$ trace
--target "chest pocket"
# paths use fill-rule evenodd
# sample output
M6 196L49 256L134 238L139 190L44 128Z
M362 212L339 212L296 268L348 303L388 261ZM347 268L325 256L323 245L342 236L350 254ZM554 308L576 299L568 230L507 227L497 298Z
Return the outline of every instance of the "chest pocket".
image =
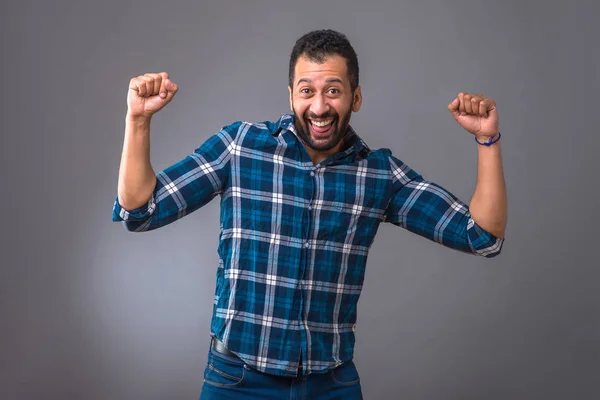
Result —
M317 235L318 240L332 241L337 243L363 246L369 247L372 243L380 222L382 211L377 207L368 206L337 201L335 202L325 202L317 213L319 229Z
M384 213L384 209L388 202L387 195L388 180L385 175L372 171L380 171L376 168L370 170L367 159L352 164L328 167L318 176L318 182L315 195L318 200L317 214L320 239L334 241L338 243L370 247Z

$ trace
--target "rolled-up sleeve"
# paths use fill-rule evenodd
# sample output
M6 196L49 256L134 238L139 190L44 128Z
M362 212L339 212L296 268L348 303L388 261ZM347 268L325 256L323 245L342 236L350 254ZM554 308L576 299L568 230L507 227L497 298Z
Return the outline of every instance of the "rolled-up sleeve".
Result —
M223 192L229 178L230 164L231 157L238 152L236 137L241 123L235 123L225 127L219 132L213 135L191 154L175 164L156 174L156 186L147 204L133 210L125 210L119 203L118 196L115 200L112 212L112 220L116 222L121 221L127 230L137 232L152 230L173 222L198 209Z
M440 186L426 180L397 158L390 155L391 188L392 192L391 199L384 215L384 221L404 228L414 233L445 246L456 250L489 258L496 256L501 252L504 240L496 237L479 226L473 219L466 204L451 193Z

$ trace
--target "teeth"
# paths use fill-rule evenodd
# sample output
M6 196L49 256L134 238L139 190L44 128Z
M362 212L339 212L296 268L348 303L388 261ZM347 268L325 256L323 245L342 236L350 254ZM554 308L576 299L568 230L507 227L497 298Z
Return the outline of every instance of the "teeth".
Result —
M321 121L317 121L311 120L311 123L316 126L321 127L323 127L329 125L333 122L333 119L329 119L331 120Z

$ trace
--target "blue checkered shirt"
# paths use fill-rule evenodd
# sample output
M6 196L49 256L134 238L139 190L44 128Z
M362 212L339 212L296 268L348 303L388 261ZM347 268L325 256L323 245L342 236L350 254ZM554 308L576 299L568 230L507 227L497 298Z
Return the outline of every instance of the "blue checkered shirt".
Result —
M349 127L345 141L347 149L314 166L294 128L293 115L286 114L276 122L249 123L238 122L226 127L212 136L189 156L157 174L156 189L146 206L127 211L115 201L112 220L123 221L126 229L137 232L155 229L175 221L196 210L218 195L221 203L217 274L211 333L250 366L265 373L296 377L300 365L305 374L326 372L353 357L358 300L361 293L368 253L381 222L389 222L453 249L486 257L493 257L501 251L503 241L479 227L471 217L467 206L448 191L424 179L386 149L372 150Z

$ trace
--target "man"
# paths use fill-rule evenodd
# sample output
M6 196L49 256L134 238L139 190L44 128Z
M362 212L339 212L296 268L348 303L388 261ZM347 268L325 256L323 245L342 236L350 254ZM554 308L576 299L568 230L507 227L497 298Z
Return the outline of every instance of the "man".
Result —
M362 101L357 57L345 35L329 30L309 32L297 41L291 55L289 74L290 107L294 115L284 115L276 122L248 123L239 121L220 130L186 158L156 175L149 160L150 118L172 100L178 88L165 73L143 75L130 80L125 138L113 219L124 222L129 231L146 231L166 225L192 212L220 194L221 199L219 257L211 332L212 339L201 398L261 398L362 399L358 373L352 361L357 304L362 287L368 251L381 221L392 223L453 249L490 258L501 252L506 222L506 198L501 159L498 115L494 101L481 95L460 93L447 107L458 123L476 137L479 160L477 186L469 207L446 190L426 180L385 149L371 150L349 125L351 113L359 111Z

